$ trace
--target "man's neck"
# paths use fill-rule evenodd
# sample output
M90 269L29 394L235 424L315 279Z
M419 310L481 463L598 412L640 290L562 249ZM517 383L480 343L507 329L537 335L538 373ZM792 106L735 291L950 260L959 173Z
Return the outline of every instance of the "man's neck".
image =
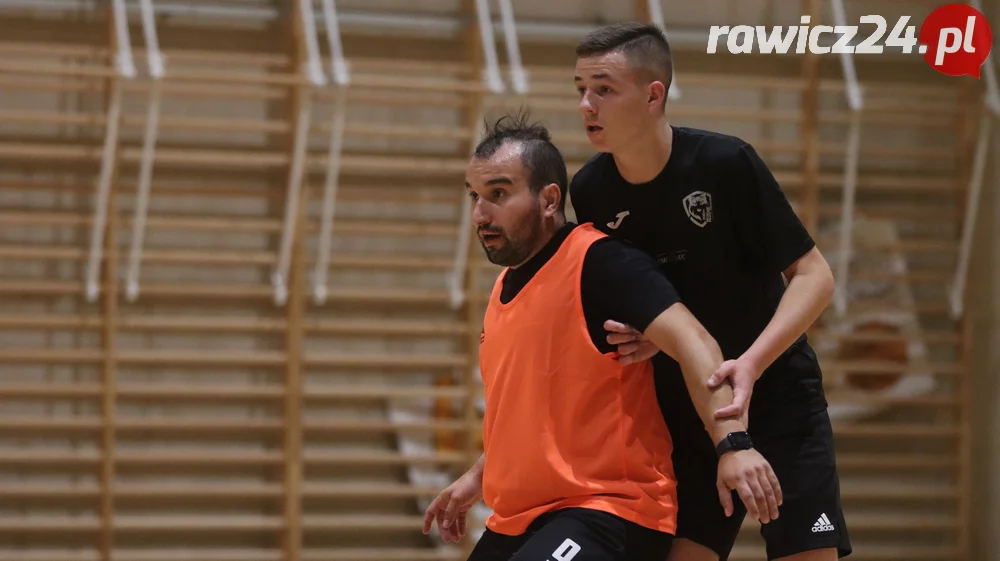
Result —
M516 269L531 261L555 236L560 229L568 223L565 216L550 220L543 221L543 227L542 234L532 251L525 260L509 269Z
M671 154L673 134L671 127L665 118L660 120L659 124L651 129L649 134L636 138L626 149L612 153L620 175L630 184L642 184L651 181L659 175L669 160Z

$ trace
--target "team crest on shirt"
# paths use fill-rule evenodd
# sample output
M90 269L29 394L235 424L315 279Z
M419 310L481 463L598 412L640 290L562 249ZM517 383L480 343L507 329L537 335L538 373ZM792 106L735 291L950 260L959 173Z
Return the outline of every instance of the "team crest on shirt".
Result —
M704 227L712 221L713 213L711 194L701 191L695 191L686 196L683 200L683 204L685 212L689 219L697 226Z

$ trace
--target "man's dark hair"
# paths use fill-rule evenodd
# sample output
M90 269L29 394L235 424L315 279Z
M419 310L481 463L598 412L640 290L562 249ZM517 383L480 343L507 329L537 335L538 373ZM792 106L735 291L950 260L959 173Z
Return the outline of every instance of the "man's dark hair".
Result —
M565 212L568 184L568 175L565 161L561 153L551 140L551 135L545 126L539 123L529 123L529 112L522 110L514 114L507 114L494 122L486 121L483 138L475 148L473 156L478 159L489 159L506 143L518 143L522 145L521 162L527 172L529 189L537 195L545 185L556 184L560 190L561 198L559 205L559 212Z
M590 33L579 42L576 48L576 57L585 57L605 54L618 51L622 53L632 68L637 71L641 79L651 82L660 80L668 91L672 81L673 67L671 51L664 32L657 25L634 22L629 22L604 27Z

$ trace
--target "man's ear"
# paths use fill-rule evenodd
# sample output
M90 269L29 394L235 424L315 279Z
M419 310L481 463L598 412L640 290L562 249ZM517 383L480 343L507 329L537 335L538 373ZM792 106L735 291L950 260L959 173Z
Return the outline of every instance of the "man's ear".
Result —
M657 109L663 106L668 92L664 84L660 81L652 81L648 87L648 104Z
M559 211L562 194L557 184L551 183L542 188L540 192L540 198L543 202L543 214L546 216L555 216Z

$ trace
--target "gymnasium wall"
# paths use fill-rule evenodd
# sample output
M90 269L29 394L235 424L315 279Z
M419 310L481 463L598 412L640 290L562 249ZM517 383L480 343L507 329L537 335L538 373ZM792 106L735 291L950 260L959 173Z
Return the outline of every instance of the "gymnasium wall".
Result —
M143 79L123 84L121 127L96 301L86 299L85 282L111 75L37 71L83 64L109 69L107 13L86 11L78 22L6 13L0 47L0 395L0 559L136 559L459 559L416 530L422 504L477 456L475 350L483 298L497 272L473 241L459 276L466 300L454 306L446 281L461 254L462 171L481 118L524 105L550 125L573 171L590 153L574 108L572 39L522 40L533 91L526 99L481 91L475 37L399 37L344 31L352 74L324 302L313 302L336 92L326 87L311 97L302 197L287 206L298 112L307 102L293 77L302 52L294 17L261 26L167 17L157 25L168 62L137 299L125 297L150 85ZM857 61L870 103L862 121L858 212L871 220L856 233L861 262L849 272L859 287L846 316L876 324L866 333L830 312L811 335L823 354L832 405L838 409L838 446L859 559L969 560L974 524L984 552L990 529L965 506L988 501L966 478L973 458L984 483L994 471L963 432L972 394L984 401L991 386L986 329L997 327L982 294L1000 278L983 272L992 239L984 200L976 279L968 307L976 330L949 317L945 291L954 267L976 120L975 83L938 76L919 60L891 57ZM827 258L835 260L849 120L838 61L789 58L711 56L678 46L677 77L684 97L671 106L673 123L732 133L754 143L814 231ZM667 7L671 21L694 27L717 16L796 22L799 2L715 2ZM631 5L568 0L515 6L538 20L630 17ZM270 274L279 263L288 215L294 217L287 300L276 305ZM748 522L734 559L761 558L755 526ZM910 393L879 394L907 377L927 384ZM405 9L468 10L471 4L426 2ZM343 8L400 11L398 3L368 3ZM981 360L969 369L962 348L974 341ZM143 69L141 28L133 21L138 66Z

